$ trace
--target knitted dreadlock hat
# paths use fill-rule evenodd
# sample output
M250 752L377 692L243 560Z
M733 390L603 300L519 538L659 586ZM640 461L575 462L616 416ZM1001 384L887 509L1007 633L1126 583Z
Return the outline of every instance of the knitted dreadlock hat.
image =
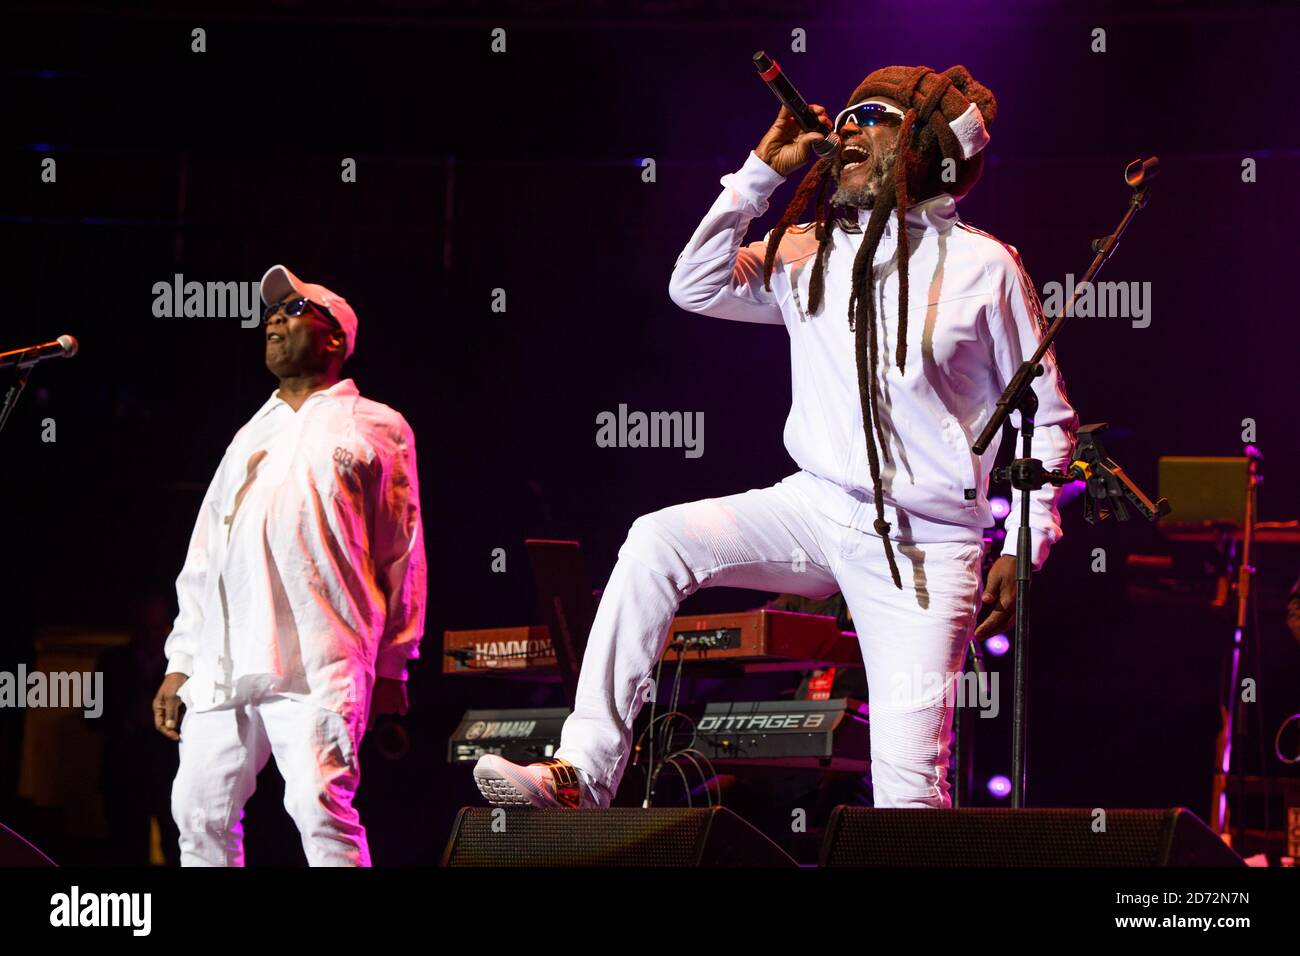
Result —
M942 158L956 160L957 180L944 190L959 198L970 190L982 170L982 158L976 159L989 141L987 127L996 119L997 105L992 92L973 78L965 67L958 64L939 74L928 67L891 66L874 71L865 78L845 104L845 109L874 97L887 97L898 102L906 112L916 112L909 130L912 142L905 142L900 132L900 150L908 146L919 152L924 131L928 130L936 139Z
M884 517L880 456L889 461L888 445L880 423L877 373L878 349L874 257L890 212L896 211L898 222L897 251L899 290L896 361L901 375L905 370L907 333L909 240L905 216L912 197L921 201L945 191L959 198L971 189L983 169L982 151L989 141L987 129L996 116L996 101L991 91L973 79L964 66L954 66L940 74L926 67L887 66L868 75L850 96L845 109L876 97L890 97L906 111L897 134L897 155L872 209L854 264L847 320L855 335L855 352L866 441L877 517L873 527L881 537L895 587L902 587L889 536L891 527ZM765 286L770 289L770 276L783 234L801 217L813 192L818 248L809 287L809 312L816 313L821 307L825 258L832 239L830 188L834 158L829 156L816 163L799 186L789 208L769 237L764 264ZM943 160L953 159L955 176L943 176Z

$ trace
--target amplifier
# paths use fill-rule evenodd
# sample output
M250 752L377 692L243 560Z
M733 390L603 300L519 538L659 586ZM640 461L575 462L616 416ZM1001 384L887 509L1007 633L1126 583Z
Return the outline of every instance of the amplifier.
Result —
M457 818L442 860L444 867L638 867L797 866L796 862L775 843L733 812L717 805L711 808L615 808L595 810L512 808L463 808Z
M1114 809L1106 811L1104 828L1098 828L1097 810L1070 808L974 808L943 810L875 809L841 806L832 811L821 854L820 866L931 867L1082 867L1245 866L1244 861L1186 808Z

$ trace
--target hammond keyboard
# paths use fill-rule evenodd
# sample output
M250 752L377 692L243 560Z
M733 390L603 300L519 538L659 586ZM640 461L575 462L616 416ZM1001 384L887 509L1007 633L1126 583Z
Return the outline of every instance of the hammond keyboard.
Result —
M668 665L680 660L689 665L718 664L735 671L749 672L861 666L856 634L840 631L834 617L764 609L722 614L679 616L673 620L663 658ZM547 680L558 679L557 662L548 627L538 625L523 627L444 631L443 674L492 675Z

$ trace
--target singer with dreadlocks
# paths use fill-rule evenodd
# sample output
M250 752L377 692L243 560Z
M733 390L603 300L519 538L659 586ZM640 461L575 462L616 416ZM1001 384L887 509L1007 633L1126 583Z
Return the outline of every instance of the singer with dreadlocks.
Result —
M729 586L820 597L841 591L857 629L869 689L872 785L877 807L951 807L947 769L955 683L981 602L993 609L974 634L980 638L1001 630L1014 610L1017 508L1009 515L1002 551L981 591L983 529L994 524L985 490L999 441L978 458L969 451L1011 375L1038 344L1044 324L1037 297L1014 248L959 220L955 206L980 177L997 101L962 65L944 71L896 66L874 71L859 85L832 124L820 105L812 110L841 137L838 151L818 161L801 182L788 209L765 239L744 244L747 228L785 178L808 161L820 133L801 133L786 107L739 170L722 178L723 191L678 258L670 284L670 298L687 311L720 318L785 326L791 346L793 401L783 438L799 470L774 486L667 508L634 521L602 597L584 657L575 704L554 759L525 767L485 755L474 775L489 801L544 806L608 806L627 763L633 721L651 690L653 670L680 602L700 587ZM1038 399L1033 450L1049 469L1068 466L1077 420L1050 352L1033 387ZM1032 563L1040 568L1061 532L1053 485L1031 494ZM813 221L800 223L811 200Z

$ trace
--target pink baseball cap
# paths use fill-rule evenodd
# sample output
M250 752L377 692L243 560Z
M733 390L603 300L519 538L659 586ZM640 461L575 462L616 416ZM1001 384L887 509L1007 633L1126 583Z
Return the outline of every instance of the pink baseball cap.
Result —
M277 264L268 269L261 280L260 287L261 298L265 304L281 301L291 290L307 300L328 310L345 333L346 345L345 358L349 358L354 351L358 322L356 314L344 298L318 284L304 283L283 265Z

